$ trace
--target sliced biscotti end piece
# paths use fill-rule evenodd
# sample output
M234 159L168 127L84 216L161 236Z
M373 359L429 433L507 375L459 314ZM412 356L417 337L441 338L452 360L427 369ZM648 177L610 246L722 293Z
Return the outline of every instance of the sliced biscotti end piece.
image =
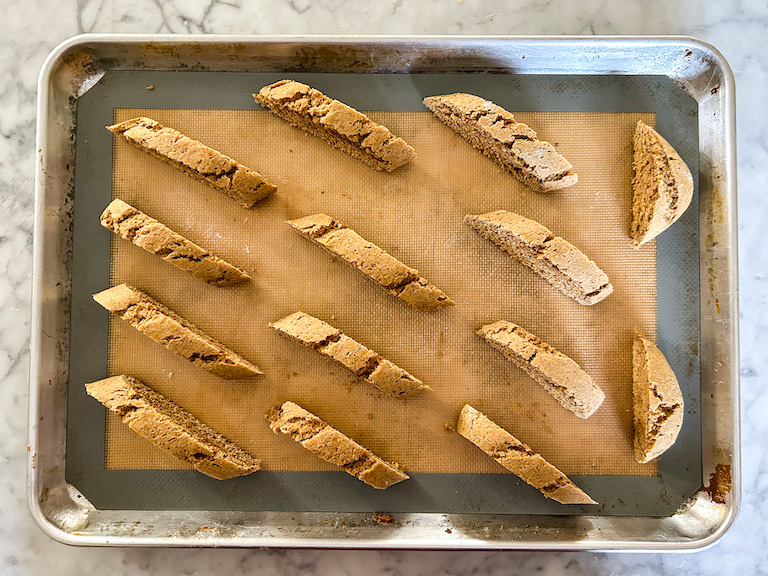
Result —
M150 118L138 117L107 127L112 133L124 137L128 142L150 154L176 167L192 177L226 193L246 208L252 207L255 203L276 191L277 187L270 183L259 173L239 163L228 156Z
M416 310L427 311L446 306L451 306L455 303L443 292L419 275L419 271L404 264L379 247L340 222L325 214L320 213L297 219L287 221L294 229L342 260L362 274L375 282L390 293L404 301Z
M504 252L535 272L560 291L583 305L592 305L601 301L613 292L608 276L580 250L562 238L554 235L552 231L535 221L506 210L499 210L485 214L465 216L464 223L495 244Z
M689 168L666 140L652 128L638 120L633 137L633 164L634 174L633 181L632 220L630 233L633 248L637 248L656 237L678 219L689 206L693 195L693 179Z
M605 394L585 371L572 359L516 324L502 320L482 327L477 333L491 345L545 388L562 406L581 418L588 418L599 408L605 398Z
M176 457L191 464L202 473L218 479L227 479L252 473L260 469L260 460L249 454L173 402L132 377L121 375L86 384L86 391L110 410L120 416L125 424L152 443Z
M323 139L335 147L344 151L367 164L379 170L392 171L416 158L415 150L403 140L395 136L385 127L372 121L364 114L347 105L326 96L319 91L299 82L288 80L283 80L262 88L258 94L252 94L256 101L293 125Z
M646 463L659 456L674 444L682 426L684 409L682 393L675 375L663 354L656 345L635 329L633 341L633 406L634 452L636 460L640 463Z
M183 318L138 289L126 284L122 284L93 295L94 300L108 310L127 322L134 328L151 339L203 369L225 379L235 379L246 378L263 374L257 367L206 334Z
M541 193L564 188L577 184L578 177L573 171L573 166L547 142L538 140L536 132L523 123L517 121L510 112L478 96L461 93L424 98L424 103L439 119L467 140L476 148L495 161L526 184Z
M481 412L466 403L460 413L457 428L458 433L474 444L504 467L541 492L545 496L563 504L598 504L594 500L575 485L566 475L504 429L496 424Z
M115 199L106 207L100 219L102 225L116 234L173 265L212 285L222 287L241 283L250 279L248 275L234 266L210 253L153 218L119 199Z
M340 467L349 474L378 489L383 489L409 478L397 464L387 462L372 453L313 414L291 401L287 401L280 406L272 409L266 416L270 423L272 432L285 434L322 459Z

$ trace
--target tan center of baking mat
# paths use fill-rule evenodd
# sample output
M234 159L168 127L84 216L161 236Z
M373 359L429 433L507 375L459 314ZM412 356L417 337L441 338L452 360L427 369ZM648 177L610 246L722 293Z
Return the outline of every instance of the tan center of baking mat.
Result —
M426 112L374 112L369 115L414 146L420 157L392 174L374 170L262 110L115 110L115 121L146 115L196 138L260 172L279 187L278 193L247 211L220 192L195 181L119 139L114 142L113 194L252 274L254 282L226 289L211 287L113 235L112 284L128 282L145 291L263 369L265 377L227 382L187 363L114 317L110 323L109 372L131 374L170 398L262 460L264 470L335 470L286 437L272 434L263 416L270 408L290 398L385 458L402 463L409 472L500 473L504 470L444 424L454 425L465 401L479 409L569 474L654 475L656 464L638 465L631 451L631 339L634 326L656 338L656 270L654 242L635 252L629 244L631 189L631 133L638 118L653 126L653 114L563 113L517 114L572 162L580 178L575 187L545 195L533 192ZM577 304L462 224L463 215L504 208L534 218L577 246L608 273L615 293L591 308ZM415 311L292 230L284 221L319 212L330 214L419 271L458 304L429 313ZM481 325L502 319L516 322L576 360L607 394L602 407L586 422L564 409L537 384L474 334ZM430 384L434 392L403 400L391 399L314 352L277 335L267 324L299 309L327 321ZM110 415L107 428L106 467L114 469L182 468L186 466L148 443Z

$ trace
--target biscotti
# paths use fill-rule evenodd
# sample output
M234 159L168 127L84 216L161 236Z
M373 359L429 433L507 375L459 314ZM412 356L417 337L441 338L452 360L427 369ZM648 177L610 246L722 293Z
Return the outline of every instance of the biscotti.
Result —
M370 383L389 395L397 397L406 395L422 390L431 390L423 382L353 339L347 336L329 324L308 314L298 311L269 325L281 334L290 338L310 348L342 365L360 378Z
M670 144L652 128L638 120L633 137L633 162L634 176L632 182L633 191L631 232L632 246L637 248L656 237L680 217L688 207L692 199L693 191L693 180L690 170Z
M407 266L371 242L367 241L354 231L331 217L322 213L288 221L293 228L354 268L378 284L391 294L403 300L416 310L425 311L445 306L451 306L455 304L447 295L420 276L418 271Z
M252 456L170 400L132 377L121 375L86 384L87 393L98 400L111 411L119 415L127 426L160 448L191 464L200 472L217 479L227 479L250 474L260 469L260 460Z
M493 422L481 412L466 403L461 411L457 426L458 433L474 444L504 467L541 492L545 496L562 504L598 504L594 500L574 484L566 475L504 429Z
M676 376L658 347L642 335L639 331L635 330L633 342L633 406L634 452L636 460L640 463L645 463L657 457L675 443L682 425L684 409L683 398Z
M372 121L365 115L350 107L321 93L307 85L290 80L283 80L261 88L258 94L253 94L255 101L293 125L321 138L337 148L344 151L374 168L390 172L414 159L416 155L415 150L403 140L393 135L387 128Z
M94 300L110 311L129 323L135 329L201 368L222 378L229 379L245 378L261 374L258 368L223 345L205 334L195 326L139 290L126 284L122 284L93 295Z
M243 282L250 278L246 273L210 253L151 217L119 199L114 199L101 214L101 225L147 251L158 256L167 262L214 286L227 286Z
M139 117L106 127L112 132L123 137L133 145L174 166L192 177L226 193L246 208L252 207L255 203L274 192L277 188L266 180L262 175L246 167L218 151L171 128L163 126L157 121L144 117Z
M487 100L470 94L457 93L425 98L424 103L439 119L467 140L477 149L494 160L524 183L540 192L562 189L577 183L578 177L573 171L573 167L549 142L537 140L537 133L525 124L517 121L511 113Z
M561 405L581 418L587 418L593 414L603 402L605 395L592 379L575 361L519 326L507 321L499 321L482 327L477 333L491 345L545 388Z
M387 462L377 456L311 413L291 401L287 401L280 406L272 409L266 416L270 423L272 432L285 434L325 461L340 467L352 476L377 489L384 489L409 478L397 464Z
M500 210L479 215L466 215L463 222L498 246L501 250L540 275L558 290L582 304L591 305L601 301L613 292L608 276L591 260L577 248L562 238L554 235L548 228L532 220L505 210Z

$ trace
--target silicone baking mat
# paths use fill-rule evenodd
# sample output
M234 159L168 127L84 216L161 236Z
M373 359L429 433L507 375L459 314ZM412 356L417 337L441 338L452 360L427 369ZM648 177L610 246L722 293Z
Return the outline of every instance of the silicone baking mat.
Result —
M656 464L637 465L631 452L631 334L635 326L654 339L657 332L657 270L663 270L654 242L636 252L628 244L631 194L631 133L638 119L654 125L654 112L518 112L515 99L474 90L512 111L569 159L580 177L577 186L549 194L536 194L479 152L411 100L409 106L385 106L366 112L414 146L420 157L393 173L378 172L253 105L244 109L113 107L107 123L142 115L152 117L236 158L278 186L278 192L247 211L223 194L193 180L115 137L111 144L111 185L93 212L97 216L112 196L126 201L251 274L254 282L230 288L211 287L106 231L98 239L110 246L108 276L98 290L124 281L137 286L259 366L266 376L249 380L224 381L193 366L144 337L121 320L96 312L109 326L104 375L128 373L166 395L263 461L263 472L223 484L285 480L332 484L321 505L302 492L303 509L357 509L400 498L398 507L416 511L430 509L453 480L483 493L483 483L490 488L485 506L501 512L499 491L522 494L508 506L513 510L548 511L551 506L451 429L465 401L481 410L570 475L588 491L608 478L628 480L627 487L645 479L658 482ZM579 247L609 274L615 293L590 308L572 301L461 223L463 215L504 208L533 218ZM447 293L458 305L427 313L413 310L293 231L284 221L317 212L330 214L414 268ZM270 408L290 398L383 457L403 464L422 495L404 497L398 486L369 498L361 484L318 459L287 438L271 433L263 416ZM479 326L502 319L516 322L579 362L606 393L606 401L592 417L583 421L559 406L542 388L473 333ZM408 399L391 399L312 351L279 336L266 325L299 309L329 322L425 381L434 390ZM106 419L102 466L106 471L161 475L187 467L131 432L111 413ZM476 498L458 490L448 511L477 511ZM330 78L316 87L343 100ZM266 500L257 507L286 509ZM174 481L174 492L183 492L185 482ZM378 93L373 103L388 99L386 93ZM557 505L556 513L577 512ZM362 110L369 106L346 99ZM153 92L164 88L157 80Z
M401 463L410 472L492 473L504 470L457 434L446 433L465 401L482 410L568 474L654 475L657 465L637 465L632 453L631 430L632 333L635 326L653 338L656 331L656 288L655 242L633 250L627 238L631 208L631 135L638 119L653 125L653 115L558 113L517 114L568 158L581 178L577 186L545 195L533 192L434 118L430 112L370 112L369 116L409 142L420 154L413 163L392 173L378 172L264 111L117 109L115 122L147 115L231 155L278 185L278 193L249 210L119 139L114 144L113 197L124 200L252 274L253 282L225 289L208 286L128 242L113 236L111 284L132 283L255 363L266 375L245 381L226 382L158 346L117 317L111 319L108 373L133 375L170 398L262 460L265 471L335 470L285 437L272 434L263 416L272 407L290 398L384 457ZM463 216L505 208L537 220L585 251L609 275L615 292L597 306L580 306L461 223ZM285 220L320 212L334 216L420 272L449 295L457 306L429 312L415 311L295 232ZM504 318L520 324L577 361L605 392L606 400L593 416L584 421L560 406L545 390L474 334L479 327ZM390 398L308 349L280 337L267 324L299 309L320 317L425 381L434 391L405 399ZM111 414L107 425L107 468L179 468L188 466L140 438Z

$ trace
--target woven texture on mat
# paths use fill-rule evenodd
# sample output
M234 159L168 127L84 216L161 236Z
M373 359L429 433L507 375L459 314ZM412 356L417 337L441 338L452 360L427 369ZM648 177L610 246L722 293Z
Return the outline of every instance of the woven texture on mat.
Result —
M502 468L444 424L454 425L464 402L479 409L568 474L654 475L656 464L637 465L631 450L631 338L635 326L656 339L656 277L655 242L635 251L629 244L631 193L631 134L638 118L653 126L653 114L593 113L522 113L515 115L549 141L573 164L580 178L576 186L548 194L535 193L426 112L372 112L368 115L414 146L420 156L412 163L392 173L380 173L262 110L115 110L115 122L144 114L234 157L278 186L278 193L246 210L220 192L190 178L115 137L113 194L251 274L254 281L227 289L209 286L122 239L112 236L111 284L126 282L140 288L258 366L266 376L243 381L225 381L191 365L114 317L110 319L109 374L132 374L263 460L263 469L277 471L335 470L284 436L272 434L263 415L284 400L295 401L384 458L403 464L409 472L502 473ZM507 209L537 220L584 251L607 273L616 291L593 307L580 306L461 223L465 214ZM422 274L456 301L456 307L418 313L292 230L284 221L319 212L335 217ZM586 421L564 409L535 382L474 334L481 325L503 319L515 322L577 361L607 394L602 407ZM266 324L298 310L320 317L421 379L434 391L402 400L390 398L313 351L281 337ZM167 469L187 466L137 436L110 413L107 424L106 467L113 469Z

